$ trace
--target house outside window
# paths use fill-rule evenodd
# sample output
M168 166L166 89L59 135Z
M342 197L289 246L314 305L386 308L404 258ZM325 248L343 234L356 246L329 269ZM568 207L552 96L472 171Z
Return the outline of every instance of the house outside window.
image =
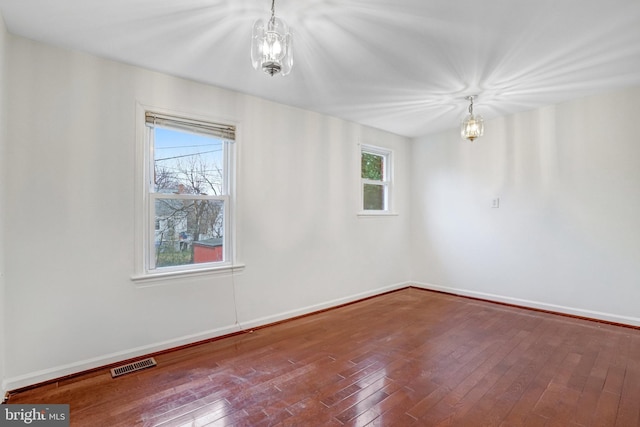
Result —
M235 139L235 126L145 111L145 193L143 233L144 269L145 274L197 271L212 268L230 266L232 262L232 224L233 143Z
M389 213L390 209L392 176L392 154L390 150L368 145L362 145L361 150L361 178L362 200L362 210L366 213Z

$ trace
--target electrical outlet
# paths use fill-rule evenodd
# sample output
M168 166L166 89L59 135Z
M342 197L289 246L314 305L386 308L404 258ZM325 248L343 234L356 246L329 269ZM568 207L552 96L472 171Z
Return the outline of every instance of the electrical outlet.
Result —
M491 200L493 201L492 202L491 207L494 208L499 208L500 203L500 199L499 198L495 198Z

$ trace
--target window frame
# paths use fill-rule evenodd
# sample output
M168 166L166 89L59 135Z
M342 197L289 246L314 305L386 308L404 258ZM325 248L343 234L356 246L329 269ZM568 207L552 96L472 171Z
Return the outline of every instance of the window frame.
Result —
M235 210L236 146L238 139L237 125L232 119L218 119L189 112L178 112L137 104L136 113L136 138L137 142L136 157L136 189L135 264L134 274L130 277L133 281L143 285L147 282L186 276L195 276L232 272L245 267L236 261ZM167 117L214 124L224 124L236 129L235 139L224 143L223 172L224 173L222 195L166 194L154 191L154 147L153 140L154 130L146 124L146 113L155 113ZM166 199L204 200L220 200L223 204L223 261L186 264L177 266L155 267L155 229L156 225L155 208L155 200ZM162 127L188 132L188 130L164 125Z
M358 157L359 161L360 191L360 209L358 213L359 216L385 216L396 215L393 211L393 174L394 170L393 163L393 150L377 146L366 144L360 144L360 152ZM364 153L382 157L383 161L383 175L382 180L373 180L362 177L362 156ZM380 210L376 209L365 209L364 203L365 185L372 185L381 186L383 189L384 208Z

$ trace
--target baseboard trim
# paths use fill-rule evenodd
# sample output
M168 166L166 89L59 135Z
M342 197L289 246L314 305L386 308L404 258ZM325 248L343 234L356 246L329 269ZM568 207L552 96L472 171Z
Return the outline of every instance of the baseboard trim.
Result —
M310 306L273 315L242 322L242 329L249 330L264 326L268 326L285 321L304 316L336 308L344 305L349 304L387 293L406 288L411 286L413 282L403 282L392 285L338 299L331 300L323 303Z
M206 341L214 338L236 334L242 331L238 325L225 327L161 342L154 344L135 348L73 363L9 378L3 381L3 389L8 390L10 394L18 390L52 382L65 378L100 369L127 361L143 357L149 354L158 354L176 348L189 345L193 343Z
M176 350L183 347L187 347L247 332L297 318L336 308L387 293L406 288L411 286L413 282L403 282L369 291L286 312L242 322L241 324L236 324L149 345L135 348L73 363L5 379L2 383L2 389L9 395L31 388L59 381L63 379L80 375L93 371L105 369L120 364L129 362L140 358L149 357Z
M427 283L413 282L412 287L460 296L467 297L505 304L518 307L532 309L552 313L564 315L629 327L640 328L640 318L619 315L558 305L523 299L487 293L452 287L441 286Z

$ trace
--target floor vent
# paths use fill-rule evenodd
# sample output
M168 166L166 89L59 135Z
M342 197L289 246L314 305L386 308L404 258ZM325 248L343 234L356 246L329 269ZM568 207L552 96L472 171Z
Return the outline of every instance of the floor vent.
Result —
M156 366L157 364L154 358L149 358L134 362L111 369L112 378L114 378L133 372L152 367Z

